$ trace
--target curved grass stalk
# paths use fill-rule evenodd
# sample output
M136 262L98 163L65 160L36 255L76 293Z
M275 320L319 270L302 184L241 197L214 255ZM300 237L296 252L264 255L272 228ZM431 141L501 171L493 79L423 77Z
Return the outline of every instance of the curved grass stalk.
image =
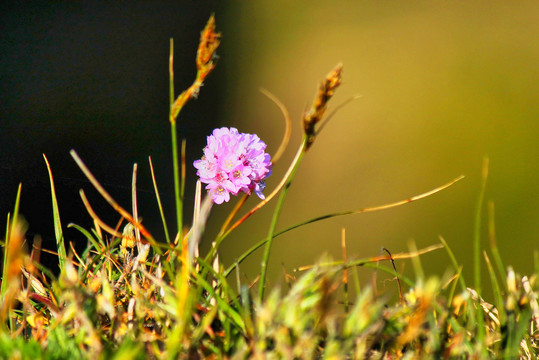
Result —
M297 159L290 168L287 176L285 177L286 183L282 191L276 206L268 233L267 238L266 246L261 266L261 270L259 286L259 300L262 302L264 295L266 285L267 267L271 250L272 242L274 237L276 225L287 193L301 160L307 151L308 141L308 137L304 136L300 149L296 158Z
M237 202L235 206L226 219L221 228L219 234L218 232L217 238L219 238L224 235L228 227L232 221L239 211L243 206L249 197L249 195L248 194L244 194L240 200L241 201Z
M261 88L260 91L278 106L281 111L285 121L285 131L283 137L279 146L272 158L272 162L275 163L279 160L286 149L288 145L291 135L292 128L292 124L289 113L287 109L281 101L274 95L266 89Z
M408 259L415 258L421 255L443 248L443 244L436 244L424 248L419 250L415 250L407 252L403 252L395 254L382 255L345 262L341 260L324 263L313 265L308 265L304 266L294 269L295 272L306 271L318 266L321 267L326 267L341 266L344 268L348 268L356 266L360 266L364 265L368 263L374 263L382 261L386 261Z
M297 167L298 164L305 153L305 140L304 140L297 151L296 155L284 176L279 184L275 188L272 193L254 207L246 214L230 227L223 236L224 239L227 236L236 228L248 218L252 215L259 210L275 197L280 190L286 185L288 180Z
M98 240L102 241L102 237L97 240L93 237L91 233L84 228L76 224L72 223L71 223L67 225L67 228L73 228L77 230L83 234L89 242L93 245L96 250L96 251L100 251L106 247L106 244L102 243L101 244ZM86 252L89 251L90 247L89 246L83 255L85 257Z
M387 204L378 206L359 209L337 212L317 217L298 224L291 226L283 231L289 231L301 226L303 226L315 222L327 219L334 217L346 215L363 213L384 210L396 207L422 199L432 195L449 187L465 177L461 175L448 183L427 192L410 198Z
M261 284L259 290L260 300L263 297L268 259L276 224L287 190L296 171L299 163L302 158L313 143L318 133L316 127L322 118L327 108L327 104L341 83L342 71L342 64L338 64L326 77L319 87L314 101L310 110L304 114L302 119L304 134L302 142L298 151L282 180L270 195L247 213L233 225L221 236L216 239L215 245L206 257L207 260L215 256L216 250L224 239L238 226L255 212L261 208L266 204L284 187L272 220L268 234L266 251L262 265ZM285 107L277 101L282 110ZM286 120L288 114L284 112ZM287 141L285 132L285 140Z
M273 237L277 237L297 228L313 223L335 217L347 215L371 212L388 209L406 204L428 197L451 186L465 177L461 175L448 183L422 194L411 197L407 199L383 205L373 207L337 212L316 217L291 226L275 233ZM267 239L264 239L255 244L240 256L225 272L225 276L228 276L232 270L240 264L251 254L267 243Z
M287 109L281 101L274 95L266 89L261 88L260 91L277 105L281 111L285 122L285 130L280 145L275 153L272 158L272 163L275 164L279 160L286 149L288 145L291 135L292 128L292 124L289 113ZM236 205L225 221L218 234L217 238L219 238L225 234L225 232L232 221L247 200L249 196L247 193L242 198ZM235 224L236 228L239 224Z
M92 218L100 227L101 228L111 235L118 238L122 238L122 233L119 232L115 229L106 224L103 220L100 219L91 206L83 190L79 190L79 194L87 211Z
M358 99L362 97L362 95L358 94L355 95L349 98L342 103L338 105L335 109L333 109L329 115L322 120L316 131L317 136L338 111L343 108L351 102Z
M415 281L414 281L408 277L404 276L403 274L399 273L392 267L382 265L375 262L367 262L360 265L355 265L358 266L362 266L374 269L376 271L380 270L386 273L395 277L399 277L403 282L405 284L410 288L413 288L415 285ZM345 269L347 268L346 266Z
M112 197L101 185L84 163L75 151L76 150L71 150L70 153L79 167L91 183L106 201L122 216L140 230L141 234L145 237L146 240L141 239L142 242L145 243L145 241L150 242L152 245L156 245L154 238L144 226L136 221L131 214L118 204ZM157 246L153 247L157 249Z
M296 155L286 173L283 177L280 183L275 188L272 193L254 207L247 213L229 228L225 233L218 237L215 241L215 246L213 246L208 254L205 259L208 263L215 255L217 249L225 238L236 228L240 225L248 218L265 205L286 185L288 179L305 153L305 149L306 143L304 139Z

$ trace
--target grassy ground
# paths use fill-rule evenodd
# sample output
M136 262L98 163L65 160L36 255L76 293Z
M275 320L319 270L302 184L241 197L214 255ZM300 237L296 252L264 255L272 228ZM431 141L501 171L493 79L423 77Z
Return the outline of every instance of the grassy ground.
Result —
M162 209L158 188L154 177L156 199L162 217L165 239L154 239L138 218L136 195L136 164L133 173L133 198L131 212L117 204L73 150L72 156L85 175L122 219L116 226L110 226L95 213L81 189L81 197L95 225L91 230L68 224L88 239L86 249L80 254L64 242L52 171L48 163L60 273L58 278L39 264L40 245L36 241L28 251L25 236L25 224L18 212L21 187L16 197L14 210L9 216L5 235L0 308L0 359L109 359L288 358L369 359L536 358L539 353L536 338L539 316L537 275L521 276L503 264L492 232L488 253L479 247L481 215L488 163L484 167L482 192L478 195L474 244L475 276L473 285L467 285L461 276L462 269L445 240L428 248L417 250L412 243L408 253L390 254L348 261L344 232L342 241L343 260L324 259L286 275L287 289L266 289L266 275L273 238L295 228L332 217L385 209L425 198L450 186L461 177L424 194L378 207L327 214L281 230L276 226L289 186L301 161L316 140L325 122L335 113L325 114L328 103L341 82L342 65L336 66L319 85L312 107L302 116L303 139L295 157L279 185L253 208L240 215L247 195L239 199L207 254L200 255L197 248L213 205L210 197L203 198L200 183L195 199L194 220L190 227L183 224L185 146L177 139L176 122L185 103L198 96L202 83L214 68L219 37L212 17L203 31L196 60L197 76L191 87L176 96L173 86L173 42L170 57L170 117L175 189L177 231L170 235ZM219 247L235 229L270 201L277 202L267 236L229 265L219 263ZM360 285L355 271L362 266L369 266L392 275L397 300L377 294L376 288ZM445 251L453 271L443 278L429 277L421 268L420 257L431 251ZM260 247L265 248L259 277L252 283L242 283L238 265ZM487 263L494 300L492 304L483 301L480 268L481 262ZM287 125L281 146L272 158L273 165L277 163L290 138L290 120L285 107L270 94L266 94L282 109ZM416 278L405 278L396 271L395 261L412 261Z

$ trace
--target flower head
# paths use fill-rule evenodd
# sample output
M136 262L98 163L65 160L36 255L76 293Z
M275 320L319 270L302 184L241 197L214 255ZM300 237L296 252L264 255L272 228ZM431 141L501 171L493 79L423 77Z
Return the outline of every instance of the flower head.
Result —
M239 133L237 129L223 127L213 131L212 135L207 137L207 142L202 159L193 163L201 182L207 184L206 188L215 203L219 204L230 201L230 195L236 195L240 192L251 194L252 190L260 199L264 199L262 192L265 187L264 180L271 175L272 167L270 155L265 153L266 145L259 137L253 134Z

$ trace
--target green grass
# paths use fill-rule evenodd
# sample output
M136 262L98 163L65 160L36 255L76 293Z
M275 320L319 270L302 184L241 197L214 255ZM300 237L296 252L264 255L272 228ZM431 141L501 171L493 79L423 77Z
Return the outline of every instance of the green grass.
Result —
M431 191L389 204L322 215L279 230L277 222L295 173L329 117L325 113L328 103L341 82L341 64L330 72L318 88L312 107L303 116L303 140L281 181L266 198L239 217L245 198L238 201L207 254L198 254L198 245L211 209L211 202L203 200L199 190L195 197L194 221L189 232L183 233L183 206L185 179L185 142L177 139L176 126L182 107L197 96L204 80L215 66L214 59L219 40L212 17L202 33L197 59L197 75L193 85L176 97L173 85L173 45L170 54L170 115L177 226L172 238L169 234L151 159L149 163L165 239L155 239L139 221L136 197L136 165L133 172L133 196L131 213L117 204L73 150L72 157L93 185L127 223L110 226L94 212L82 189L80 195L95 225L91 230L69 223L87 239L87 245L81 254L66 251L51 167L45 157L51 185L51 196L60 272L58 278L35 261L40 250L36 242L30 253L25 247L25 225L18 214L21 186L15 197L14 212L9 215L4 242L0 308L0 359L195 359L199 358L400 359L536 358L539 354L536 338L539 315L537 274L522 276L504 266L496 245L493 218L493 204L489 205L489 251L481 250L481 215L487 171L486 164L476 212L476 230L474 238L475 274L473 287L469 287L461 275L462 268L446 241L418 250L411 243L409 253L391 254L348 260L343 232L343 260L323 259L316 264L303 266L287 276L288 288L266 289L267 271L273 240L286 232L329 218L385 209L424 199L454 184L461 176ZM267 236L229 264L219 263L219 248L236 228L273 199L277 201ZM386 272L396 279L393 297L379 296L374 289L359 282L356 271L360 266ZM443 278L428 276L421 266L420 257L443 248L447 254L447 264L454 269ZM238 266L264 246L260 275L254 284L241 283ZM408 278L397 272L395 262L412 261L416 278ZM290 121L285 107L269 94L283 112L287 128L278 154L288 145ZM481 284L479 270L483 260L487 266L490 285ZM492 289L495 304L489 304L480 297L487 285ZM236 286L230 286L230 278L235 276Z

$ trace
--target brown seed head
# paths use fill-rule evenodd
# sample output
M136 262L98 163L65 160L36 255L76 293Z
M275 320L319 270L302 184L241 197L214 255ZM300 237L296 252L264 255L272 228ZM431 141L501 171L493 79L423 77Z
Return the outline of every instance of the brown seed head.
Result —
M320 84L320 85L312 106L303 116L303 125L304 131L308 139L308 146L310 146L314 140L315 134L315 126L322 118L327 107L328 102L334 94L336 89L341 83L343 66L339 63L326 77Z
M212 14L201 34L199 46L197 53L197 57L196 61L198 71L203 70L210 71L215 66L215 62L214 62L216 55L215 53L220 43L219 39L221 34L215 32L215 19Z

